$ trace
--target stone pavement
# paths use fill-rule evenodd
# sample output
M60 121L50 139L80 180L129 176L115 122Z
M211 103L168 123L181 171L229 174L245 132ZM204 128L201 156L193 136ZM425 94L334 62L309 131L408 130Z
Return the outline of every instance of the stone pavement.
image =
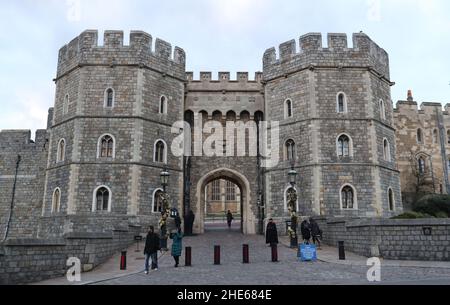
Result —
M227 231L211 231L202 236L186 237L183 241L183 247L192 246L192 267L184 267L184 252L180 262L182 267L174 268L174 262L169 253L163 255L159 261L159 270L146 275L142 272L143 268L142 251L135 253L136 246L131 247L128 251L128 271L119 271L119 255L113 258L109 262L89 273L82 274L82 282L76 284L125 285L237 285L281 285L285 284L306 285L329 284L333 285L346 284L369 284L365 276L369 268L366 264L367 259L347 252L347 261L338 261L337 256L337 248L325 247L317 253L320 261L304 263L298 261L296 257L296 251L287 247L287 238L281 238L282 243L279 247L279 263L271 263L271 249L265 245L264 236L244 236L235 230ZM383 261L382 266L382 284L450 284L450 263L407 262L399 262ZM250 264L246 265L242 264L242 246L245 243L250 245ZM213 265L213 252L214 245L221 245L221 265ZM71 284L64 278L37 283L49 285L64 285Z

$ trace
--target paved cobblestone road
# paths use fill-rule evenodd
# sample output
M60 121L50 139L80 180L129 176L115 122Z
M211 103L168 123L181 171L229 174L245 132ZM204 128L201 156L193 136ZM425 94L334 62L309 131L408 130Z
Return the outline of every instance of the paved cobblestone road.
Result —
M174 262L169 252L159 260L159 270L146 275L142 273L111 280L95 283L102 285L222 285L234 284L239 285L280 285L292 284L297 285L314 284L369 284L365 276L369 267L361 266L352 266L322 262L306 263L298 262L296 258L296 251L283 245L279 245L279 263L272 263L270 250L262 236L244 236L235 232L222 232L218 231L195 237L185 237L183 247L192 246L192 267L185 267L174 268ZM450 269L401 267L383 267L382 272L382 284L450 284ZM241 264L243 243L250 245L250 265ZM214 245L221 245L221 266L213 266L213 251ZM184 251L180 263L184 266Z

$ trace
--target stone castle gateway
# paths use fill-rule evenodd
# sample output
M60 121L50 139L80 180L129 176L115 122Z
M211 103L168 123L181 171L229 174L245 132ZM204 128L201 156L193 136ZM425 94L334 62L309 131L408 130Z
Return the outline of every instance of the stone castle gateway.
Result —
M0 138L5 176L12 178L17 163L19 174L16 178L16 215L7 218L11 191L9 184L2 183L2 223L1 232L15 237L59 237L71 232L107 232L117 227L131 225L146 228L157 223L159 216L156 194L161 191L160 172L166 168L171 174L168 190L172 204L184 213L191 208L196 215L195 232L204 232L205 186L216 179L229 180L239 187L242 213L242 231L247 234L261 233L268 218L281 221L288 217L286 195L290 187L287 174L293 165L298 174L296 189L298 196L297 208L301 216L388 217L402 212L402 203L391 98L388 54L363 33L353 34L353 48L348 48L346 34L328 34L328 47L323 47L321 34L311 33L300 37L299 45L293 40L267 50L263 57L263 71L250 80L248 73L238 73L234 81L228 72L220 72L217 80L208 72L200 72L200 78L195 80L193 72L185 72L186 55L183 50L157 38L152 51L152 36L143 32L130 32L130 45L124 45L122 31L105 31L103 45L98 44L98 31L87 30L60 50L56 79L55 107L50 109L47 129L37 132L36 141L31 143L29 131L2 131ZM261 167L261 155L240 157L172 156L170 146L177 134L172 133L173 123L184 120L193 124L195 120L203 122L216 121L225 126L227 121L278 122L280 131L279 163L271 168ZM240 149L239 143L234 143L235 152ZM16 162L19 153L23 158Z

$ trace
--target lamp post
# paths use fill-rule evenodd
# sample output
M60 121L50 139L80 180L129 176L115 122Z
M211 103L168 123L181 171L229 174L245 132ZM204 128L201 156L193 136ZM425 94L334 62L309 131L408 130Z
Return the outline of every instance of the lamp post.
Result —
M168 169L165 169L160 173L161 183L163 187L163 192L166 193L166 187L168 186L168 182L170 175L170 173L166 170Z
M167 170L168 169L164 169L160 174L161 182L163 189L163 205L161 219L159 223L160 227L160 246L161 250L166 251L167 251L167 221L169 206L168 207L169 202L168 197L166 191L170 174Z
M290 236L291 244L291 248L296 248L298 245L298 240L296 230L297 232L297 219L296 210L297 194L295 188L297 176L297 171L295 171L294 166L293 164L291 169L288 173L289 181L291 187L288 192L289 210L291 214L291 226L288 232Z

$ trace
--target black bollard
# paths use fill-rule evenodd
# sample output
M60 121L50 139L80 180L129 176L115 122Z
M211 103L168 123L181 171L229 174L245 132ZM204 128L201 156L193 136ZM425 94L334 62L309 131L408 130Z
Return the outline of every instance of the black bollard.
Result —
M271 246L272 262L278 262L278 257L277 244L272 244Z
M220 265L220 246L215 246L214 249L214 265Z
M339 241L338 243L339 247L338 245L339 251L339 260L344 260L346 259L345 254L344 241Z
M191 267L192 265L191 261L192 249L191 247L186 247L185 252L185 266L187 267Z
M126 270L127 266L126 267L127 263L126 258L127 253L126 251L122 251L121 254L120 266L120 270Z
M243 246L243 263L245 264L249 264L249 245L245 244Z

